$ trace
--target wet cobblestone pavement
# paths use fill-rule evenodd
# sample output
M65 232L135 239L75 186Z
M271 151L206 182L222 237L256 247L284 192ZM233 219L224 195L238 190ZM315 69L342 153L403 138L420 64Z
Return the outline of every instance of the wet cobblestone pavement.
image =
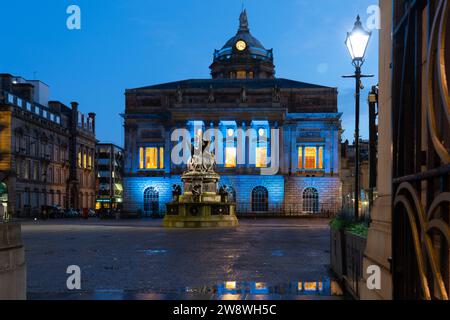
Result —
M107 221L91 219L87 221L72 220L30 221L23 222L22 229L28 269L28 295L30 299L257 299L261 298L280 299L302 299L313 296L317 298L329 298L335 290L335 284L329 277L329 232L328 221L300 219L280 220L241 220L239 228L232 230L215 229L201 230L169 230L161 228L161 220ZM66 286L68 265L78 265L81 269L82 287L80 292L70 292Z

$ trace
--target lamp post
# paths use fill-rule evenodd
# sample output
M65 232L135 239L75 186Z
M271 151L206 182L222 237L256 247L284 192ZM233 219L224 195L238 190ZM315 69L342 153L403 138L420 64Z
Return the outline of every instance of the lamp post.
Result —
M363 75L361 72L361 68L364 63L364 59L368 44L372 33L367 31L363 28L360 17L358 14L353 30L347 33L347 37L345 42L352 59L352 63L355 68L355 75L345 76L343 78L355 78L356 82L355 105L355 200L354 215L357 220L359 217L359 205L360 183L359 167L360 165L359 142L359 129L360 107L360 92L363 87L360 78L373 77L373 75Z

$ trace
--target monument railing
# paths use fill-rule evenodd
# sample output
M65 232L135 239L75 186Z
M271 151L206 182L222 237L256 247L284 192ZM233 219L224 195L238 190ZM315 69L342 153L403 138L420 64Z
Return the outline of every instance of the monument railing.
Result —
M255 216L262 217L262 216L269 217L313 217L332 218L341 212L342 208L340 204L332 202L328 203L320 203L317 205L306 206L302 203L267 204L263 203L238 203L236 205L236 212L237 216L242 218Z

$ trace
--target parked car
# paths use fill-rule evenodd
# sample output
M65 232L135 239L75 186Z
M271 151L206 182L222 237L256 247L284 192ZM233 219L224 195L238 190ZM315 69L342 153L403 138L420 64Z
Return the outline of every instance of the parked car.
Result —
M64 215L64 210L59 206L42 206L41 212L42 216L44 219L49 218L53 219L62 218Z
M97 215L95 211L96 210L90 209L88 209L88 217L96 217Z
M67 218L76 218L80 217L80 213L76 210L72 208L70 208L65 212L64 217Z

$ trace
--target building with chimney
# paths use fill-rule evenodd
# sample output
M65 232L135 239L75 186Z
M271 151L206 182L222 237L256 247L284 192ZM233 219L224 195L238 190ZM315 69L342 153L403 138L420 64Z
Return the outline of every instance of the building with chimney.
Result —
M28 80L8 74L0 74L0 180L6 191L2 196L3 204L10 216L27 217L39 215L45 206L59 206L63 208L86 209L95 207L95 174L94 167L95 145L95 114L84 115L78 111L78 104L74 102L69 107L58 101L49 101L49 86L38 80Z

